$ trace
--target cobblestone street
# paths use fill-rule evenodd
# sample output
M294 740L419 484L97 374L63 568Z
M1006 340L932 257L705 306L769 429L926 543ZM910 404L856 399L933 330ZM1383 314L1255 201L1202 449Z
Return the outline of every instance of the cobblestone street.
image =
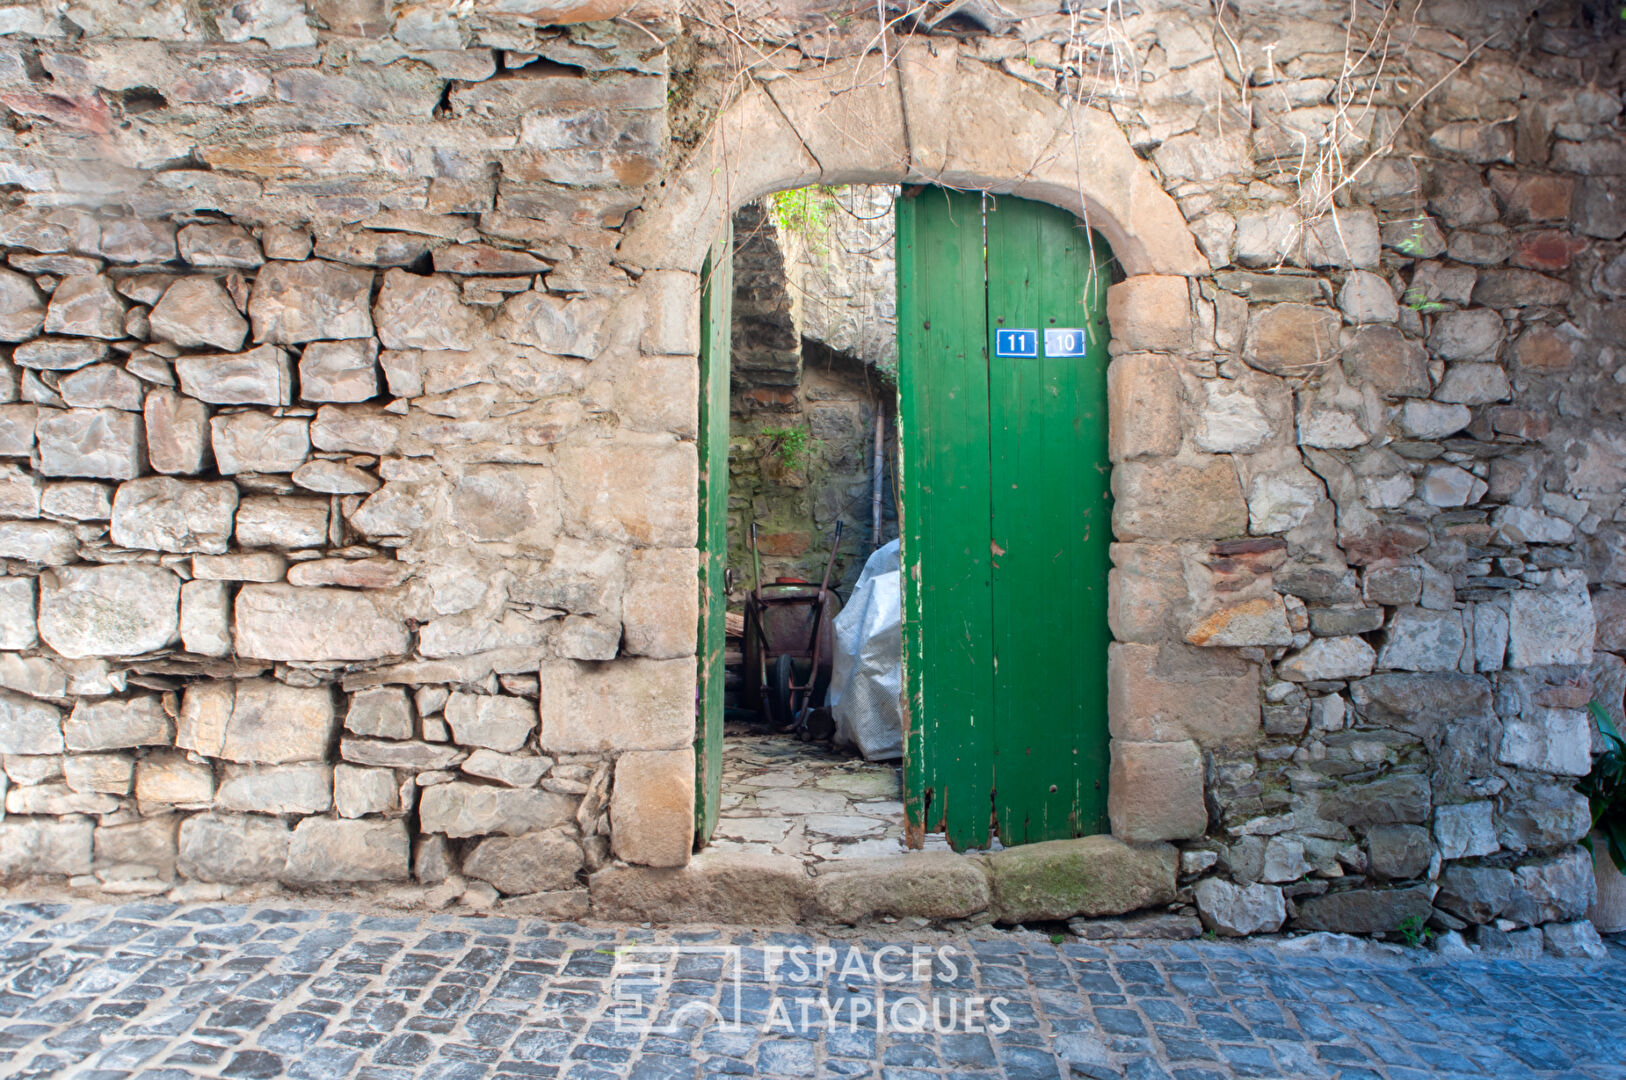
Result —
M1099 1036L1113 1070L1093 1075L1202 1080L1235 1077L1423 1078L1626 1077L1626 949L1615 943L1603 962L1327 954L1259 944L1055 944L1035 933L921 936L937 986L922 997L962 1007L947 1033L888 1031L854 1001L873 1000L875 957L893 1000L912 991L908 941L837 941L757 931L657 931L464 916L379 916L296 907L12 904L0 907L0 1041L4 1076L168 1080L195 1077L399 1080L513 1077L879 1076L883 1080L924 1080L932 1076L1067 1077L1072 1033ZM794 978L815 969L818 945L835 946L823 980ZM632 954L653 966L630 965L616 946L646 945ZM708 1002L728 1023L704 1019L696 1001ZM775 979L764 978L764 960L780 960ZM907 1009L897 1028L919 1026Z

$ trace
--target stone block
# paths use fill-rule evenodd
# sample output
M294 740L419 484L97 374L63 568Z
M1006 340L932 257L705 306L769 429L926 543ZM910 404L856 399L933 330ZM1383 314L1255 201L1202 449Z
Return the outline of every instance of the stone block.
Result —
M308 816L298 822L289 841L284 881L301 884L400 881L409 878L410 839L405 820L366 819L350 820Z
M149 462L155 471L168 474L194 474L202 471L212 458L209 423L209 410L201 403L164 388L154 388L148 392L143 406L144 426Z
M639 292L646 297L646 321L641 340L642 351L649 355L672 355L693 356L699 353L699 324L694 312L699 311L700 282L696 275L682 271L651 270L639 280Z
M310 439L316 448L328 451L383 455L393 452L400 433L401 419L372 406L323 405L318 409L309 431Z
M578 522L594 536L644 547L692 547L696 541L698 474L694 443L629 442L624 438L608 444L560 447L557 468L567 523Z
M1108 624L1116 641L1158 644L1171 636L1188 603L1188 589L1184 574L1185 561L1179 547L1147 544L1113 544L1111 550L1114 567L1109 573L1108 600Z
M185 481L166 476L140 478L120 484L112 502L110 534L115 544L129 548L173 552L225 553L230 543L238 500L237 486L229 482Z
M486 749L480 749L473 752L460 766L461 771L469 775L493 780L511 787L534 787L553 764L553 759L545 756L522 754L502 754Z
M328 543L330 502L327 498L271 495L244 497L239 504L236 517L236 540L241 547L294 549L322 547Z
M88 874L92 866L93 825L86 819L59 821L47 818L14 818L0 823L0 879L14 879L44 875L70 876Z
M183 277L171 284L148 315L152 338L186 348L208 347L232 352L241 349L250 328L225 289L216 279L205 277Z
M1377 323L1392 323L1398 320L1398 309L1393 290L1388 281L1379 275L1364 271L1352 271L1339 291L1339 307L1346 320L1357 325Z
M1147 354L1131 354L1113 359L1107 369L1109 452L1113 461L1120 462L1142 457L1169 457L1179 451L1181 439L1181 405L1179 376L1172 361L1165 357Z
M882 918L960 919L987 911L993 901L990 882L980 859L955 852L933 851L870 859L835 860L822 864L812 882L812 898L816 912L826 919L855 925Z
M694 737L695 664L688 658L665 660L638 658L599 663L564 660L543 662L540 671L540 746L548 753L602 753L616 751L676 749L690 745Z
M1189 287L1185 277L1138 273L1110 286L1107 291L1107 310L1115 344L1128 351L1156 351L1183 354L1192 347L1192 335Z
M359 735L393 739L411 739L415 731L414 713L405 688L397 686L380 686L359 690L351 697L344 724L346 730Z
M98 865L132 864L143 867L166 880L174 876L177 851L178 816L173 814L158 814L127 824L103 824L96 827L94 837L94 858Z
M518 836L533 832L576 827L577 798L543 790L500 787L452 781L424 789L419 799L419 817L422 830L427 833L439 833L451 838L494 835Z
M680 867L688 863L694 839L695 759L693 747L671 750L624 752L616 761L610 808L612 824L611 841L615 856L627 862L658 867Z
M1517 224L1567 221L1570 217L1575 185L1573 177L1500 169L1490 171L1490 186L1503 208L1503 220L1508 224Z
M1450 860L1482 856L1494 853L1500 848L1494 823L1494 806L1489 800L1470 803L1435 807L1433 825L1434 837L1443 859Z
M1409 606L1398 608L1389 620L1385 642L1376 666L1397 670L1446 672L1458 670L1467 642L1461 612L1456 610L1436 611Z
M1337 311L1300 303L1283 303L1255 309L1250 316L1244 358L1249 365L1271 374L1283 376L1302 376L1316 373L1335 361L1339 353L1341 320Z
M76 753L148 746L170 746L173 739L172 723L157 695L143 695L127 699L80 699L62 727L65 749Z
M230 589L227 583L218 581L190 581L182 585L180 604L180 637L185 650L196 655L219 657L229 655L232 649L231 630L231 602Z
M113 288L111 280L101 274L71 274L64 277L53 292L44 323L44 333L115 340L123 338L125 305Z
M457 743L468 746L484 747L501 752L513 752L523 747L538 723L536 706L526 699L499 695L480 695L454 691L445 706L445 718Z
M1304 262L1313 267L1352 267L1370 269L1378 266L1381 252L1380 231L1376 216L1371 210L1334 209L1318 217L1304 231L1303 250Z
M4 807L8 815L44 815L57 816L75 814L105 814L115 812L119 807L119 799L106 794L76 792L60 782L44 782L30 785L13 787L5 794Z
M1480 405L1505 400L1511 396L1512 390L1505 371L1501 365L1493 363L1456 362L1450 365L1434 394L1437 401L1466 405Z
M40 411L37 405L30 403L0 405L0 455L16 457L26 457L32 454L35 444L35 430Z
M464 876L488 882L500 892L509 895L521 895L575 888L577 884L576 875L584 863L580 843L562 830L525 833L518 836L488 837L479 841L464 858L462 868Z
M1198 883L1194 891L1199 914L1205 927L1220 936L1239 937L1259 933L1273 933L1280 929L1286 918L1286 905L1281 887L1264 884L1242 886L1217 878L1206 878Z
M1438 316L1428 338L1428 349L1437 357L1447 360L1476 361L1494 361L1499 346L1505 335L1505 324L1499 312L1484 307L1447 312Z
M1264 376L1202 380L1203 395L1194 436L1194 444L1205 453L1244 453L1261 449L1277 435L1292 406L1280 392L1281 384ZM1118 414L1130 416L1140 438L1172 443L1171 453L1178 449L1179 435L1182 424L1176 401L1171 398L1171 409L1161 414L1146 413L1139 410ZM1141 425L1158 431L1139 432Z
M1127 462L1112 470L1114 536L1121 540L1145 539L1156 540L1208 539L1245 535L1248 528L1248 510L1233 463L1224 456L1191 461Z
M394 813L400 809L400 788L393 770L342 764L333 767L333 806L341 818L360 818L368 815Z
M322 339L336 340L369 338L375 331L370 308L373 271L319 260L296 262L274 261L257 273L248 306L255 341L292 344Z
M134 775L135 759L132 755L119 753L68 754L63 760L64 781L70 789L79 793L96 793L116 795L127 795L131 793Z
M261 412L241 412L210 418L210 442L219 472L224 475L243 473L289 473L304 463L310 454L310 420L297 417L277 417Z
M1281 646L1293 644L1293 633L1289 627L1285 605L1280 595L1273 593L1267 597L1259 597L1222 608L1196 623L1186 634L1186 642L1206 647Z
M41 578L39 601L39 636L61 655L74 659L101 656L133 656L160 650L176 642L179 630L179 578L168 569L142 564L113 564L101 566L60 567Z
M1523 589L1511 593L1508 613L1509 631L1507 662L1510 667L1521 668L1552 664L1590 664L1596 629L1595 619L1584 575L1573 571L1553 571L1546 586L1538 590Z
M260 266L264 260L258 241L242 226L227 224L192 224L181 227L177 236L178 247L182 259L195 266L253 269ZM246 40L233 34L227 40ZM299 41L298 44L314 44L309 39Z
M191 808L207 808L212 801L215 789L213 773L208 763L191 759L188 755L173 751L160 751L147 754L136 761L134 791L139 805L151 813L151 808L177 806Z
M75 370L106 359L110 352L105 342L76 338L44 337L35 339L15 347L11 356L13 363L24 368L61 371Z
M1497 839L1503 848L1516 852L1547 850L1576 843L1587 834L1592 822L1587 799L1571 787L1573 782L1567 777L1554 782L1531 774L1521 776L1501 801L1501 812L1497 820Z
M699 554L694 548L650 548L630 552L626 562L627 585L621 603L622 649L629 655L665 659L694 655L699 614Z
M0 579L0 650L18 650L30 648L37 643L36 581L31 578L7 577Z
M16 343L27 341L39 334L44 322L46 311L44 298L30 278L13 270L0 270L0 341Z
M1590 596L1596 622L1595 649L1626 654L1626 589L1601 589Z
M190 397L214 404L235 405L247 404L288 405L293 401L293 366L289 352L274 345L260 345L242 353L185 355L175 359L174 368L182 390Z
M363 402L375 397L378 392L377 362L378 346L376 339L369 338L358 340L313 342L305 346L299 364L300 399L311 402Z
M260 659L310 661L369 660L404 654L410 650L410 636L391 595L374 592L264 584L246 584L238 591L235 607L235 637L238 655Z
M1585 710L1531 705L1516 717L1504 717L1502 738L1497 753L1497 760L1508 765L1561 775L1582 776L1589 771L1591 764L1591 722Z
M1377 881L1401 881L1418 879L1426 874L1435 852L1428 829L1414 825L1383 824L1371 826L1367 831L1366 838L1369 870Z
M58 523L29 521L16 522L0 521L0 557L48 566L56 566L75 561L78 550L73 530Z
M787 855L709 851L698 854L687 867L675 869L613 865L595 873L588 879L593 912L596 918L624 921L697 922L756 926L798 926L811 899L812 883L799 859Z
M62 753L63 745L60 710L54 705L5 690L0 690L0 754L15 755L44 755Z
M39 472L45 476L73 476L120 480L133 479L145 470L143 423L139 415L121 409L49 409L41 412L35 430L39 456Z
M215 796L216 809L277 815L326 813L333 805L333 766L321 763L275 766L225 764Z
M278 552L240 552L219 556L195 555L192 560L192 572L195 580L222 581L250 581L275 583L283 580L288 571L287 557Z
M1501 915L1523 925L1539 925L1544 923L1582 919L1596 898L1596 885L1591 858L1583 849L1573 848L1563 854L1550 859L1517 867L1509 901Z
M188 686L183 697L175 744L208 756L241 763L272 764L325 760L337 725L331 692L327 687L294 687L268 679L252 679L239 682L195 682Z
M1291 922L1292 929L1357 934L1391 933L1408 920L1426 921L1432 916L1431 887L1425 884L1402 889L1351 889L1297 899L1298 914Z
M1424 824L1430 820L1432 795L1428 777L1404 772L1331 790L1322 794L1317 812L1322 819L1353 827L1393 824Z
M372 313L385 349L439 349L467 351L473 348L484 327L476 312L462 304L456 282L442 275L419 276L400 269L386 270ZM311 334L311 338L351 338L368 336L372 329L370 325L366 330L354 333Z
M341 740L340 753L343 760L357 764L389 768L402 768L423 771L445 770L453 767L463 760L467 752L443 742L401 741L347 736Z
M143 403L144 384L126 369L110 364L95 364L61 377L57 384L57 391L68 406L78 408L114 408L131 412L141 412Z
M1257 738L1260 731L1259 668L1233 656L1185 646L1113 643L1108 650L1108 709L1113 738L1137 742L1178 742L1189 738L1202 747L1249 743Z
M102 222L98 250L102 256L114 262L139 264L174 261L178 256L175 226L168 222L124 219Z
M1108 809L1114 838L1131 843L1198 838L1208 831L1208 814L1204 799L1204 776L1202 756L1196 743L1189 741L1150 743L1114 739L1111 748L1111 767L1108 785Z
M1021 923L1084 916L1115 915L1173 901L1178 854L1170 844L1132 846L1103 835L1018 846L993 853L986 860L993 891L992 912L999 923Z
M91 481L60 481L46 485L41 496L41 510L44 515L78 521L110 521L114 485Z
M1360 637L1352 636L1316 638L1304 648L1284 658L1277 666L1277 675L1283 679L1296 682L1311 682L1324 680L1357 678L1371 674L1377 655Z
M476 541L500 542L538 549L550 548L561 530L554 471L543 467L517 466L479 466L468 469L455 483L450 494L450 515L457 528Z

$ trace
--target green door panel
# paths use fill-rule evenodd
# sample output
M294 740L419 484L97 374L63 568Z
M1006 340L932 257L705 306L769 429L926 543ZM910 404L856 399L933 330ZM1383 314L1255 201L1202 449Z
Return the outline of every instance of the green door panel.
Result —
M905 591L905 801L911 842L941 830L956 849L986 846L994 834L1007 845L1095 833L1106 829L1106 585L1111 534L1107 447L1105 294L1110 256L1103 241L1064 210L1009 197L984 202L981 195L930 188L904 193L897 211L901 521ZM1038 334L1033 357L998 357L994 338L999 329L1028 329ZM1045 329L1081 331L1079 347L1045 348Z
M724 710L724 677L726 590L724 583L727 549L729 402L732 280L732 234L731 225L709 254L702 271L699 373L700 396L698 429L700 592L698 639L698 682L695 753L696 759L695 832L697 848L708 843L716 827L720 796Z

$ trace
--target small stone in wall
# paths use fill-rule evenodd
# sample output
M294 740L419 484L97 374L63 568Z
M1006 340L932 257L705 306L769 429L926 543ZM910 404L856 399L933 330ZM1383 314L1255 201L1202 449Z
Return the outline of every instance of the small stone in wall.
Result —
M374 338L360 340L311 342L304 348L299 364L300 398L312 402L361 402L375 397L378 392L377 366L378 344Z
M455 281L442 275L419 276L400 269L389 269L386 274L372 313L383 345L391 349L443 349L465 351L472 349L483 325L477 313L462 304ZM357 337L365 335L324 335L335 337Z
M210 421L211 444L219 472L226 475L249 472L270 473L288 473L306 461L310 453L309 420L289 416L280 418L262 412L243 412L213 417Z
M18 346L13 350L11 358L18 366L31 369L64 371L75 370L107 358L109 350L105 342L71 338L36 338Z
M174 737L171 722L157 695L144 695L126 700L80 700L62 726L65 749L75 753L147 746L170 746Z
M114 340L124 338L125 306L109 279L99 274L66 276L53 292L43 327L45 333Z
M41 638L61 655L71 658L138 655L168 647L178 636L179 579L167 569L148 565L128 564L93 567L61 567L41 580L39 603L39 631Z
M215 225L193 224L182 227L177 235L180 257L193 266L253 269L265 262L259 244L249 232L241 226L226 224Z
M328 537L330 502L324 498L273 495L244 497L239 504L236 520L236 540L242 547L295 549L320 547L326 544Z
M19 522L0 521L0 558L7 558L48 566L57 566L74 561L77 555L77 547L73 531L66 526L54 523L29 521Z
M511 752L522 747L537 724L536 708L525 699L496 695L478 695L458 692L452 694L445 708L445 717L452 730L454 740L463 745L484 747L501 752Z
M1281 597L1274 593L1268 597L1261 597L1221 609L1196 624L1186 635L1186 640L1198 646L1278 646L1292 644L1293 634L1288 626L1285 606Z
M347 267L321 260L270 263L256 277L248 307L255 341L291 344L317 340L365 339L373 335L374 327L369 305L374 275L371 270Z
M187 348L210 347L230 352L241 349L247 336L249 325L223 287L216 279L205 277L184 277L171 284L148 317L152 338Z
M1494 853L1500 848L1494 824L1494 806L1489 800L1469 803L1437 806L1434 813L1433 832L1442 858L1449 860L1482 856Z
M333 767L333 803L338 814L345 818L357 818L369 815L392 813L399 809L399 789L393 770L342 764Z
M345 729L356 734L391 739L411 739L414 734L413 711L404 686L381 686L362 689L352 695L344 723Z
M80 819L59 822L48 819L22 819L0 823L0 879L44 875L76 875L89 873L92 865L93 824L88 820Z
M1299 303L1284 303L1258 309L1250 318L1244 357L1251 366L1271 374L1286 376L1312 375L1336 360L1340 347L1339 333L1341 322L1338 313L1327 309Z
M41 486L38 478L15 465L0 464L0 518L38 518L41 506Z
M260 659L318 661L375 659L408 653L411 638L391 596L381 594L328 588L302 588L286 585L244 585L237 595L235 629L238 655Z
M39 451L39 472L47 476L72 476L124 480L139 476L144 471L143 428L141 416L117 409L42 410L36 428Z
M0 456L28 457L32 452L35 444L35 428L39 413L38 407L33 404L0 404Z
M240 884L278 880L286 870L290 831L287 825L275 818L259 815L209 813L190 816L181 823L178 839L178 870L185 876L196 880Z
M224 767L215 798L215 806L220 809L280 815L325 813L331 808L333 800L333 769L325 763L296 764L273 766L246 766L227 763Z
M1419 607L1400 607L1390 619L1383 650L1378 661L1378 666L1397 670L1446 672L1458 669L1467 641L1460 610L1429 611Z
M531 832L575 826L577 800L569 796L540 790L499 787L461 782L449 782L424 789L420 799L420 824L423 831L458 838L498 834L516 836Z
M237 488L230 482L181 481L170 477L149 477L121 483L113 500L110 531L114 543L127 548L175 552L225 553L229 545L233 528L233 516L238 506Z
M572 888L577 884L575 876L582 864L581 847L575 840L561 831L539 831L511 837L491 837L481 840L464 859L462 868L465 876L489 882L504 894L518 895Z
M1260 884L1243 887L1215 878L1208 878L1198 883L1194 892L1199 913L1205 926L1223 936L1243 936L1256 933L1275 933L1286 920L1286 908L1282 890L1276 886Z
M1316 638L1305 648L1283 659L1277 666L1277 676L1290 681L1308 682L1362 677L1371 673L1377 655L1366 642L1357 636Z
M147 393L144 404L144 424L150 464L155 471L168 474L193 474L201 471L211 455L207 406L168 389L154 389Z
M1446 404L1430 401L1411 400L1406 402L1401 412L1401 427L1406 434L1419 439L1431 440L1447 437L1468 426L1472 419L1472 411L1464 404Z
M1573 571L1553 571L1549 583L1540 590L1518 590L1510 596L1508 663L1510 667L1531 667L1548 664L1591 664L1595 632L1595 620L1584 574Z
M511 787L534 787L553 764L553 758L532 755L502 754L486 749L478 749L460 766L461 770L469 775L493 780Z
M37 642L36 623L36 582L33 578L7 577L0 579L0 650L20 650L32 647Z
M216 404L245 404L286 405L292 402L293 371L290 356L285 350L272 345L261 345L243 353L181 356L175 362L175 371L184 393L200 400Z
M137 761L134 788L138 804L148 813L152 808L177 806L191 808L207 807L214 798L214 778L210 766L204 762L195 761L179 751L164 751L147 754Z
M118 795L129 795L132 789L135 763L134 755L119 753L68 754L63 761L64 781L74 792Z
M60 710L56 706L5 690L0 690L0 754L15 755L45 755L62 753L63 747Z
M46 312L44 299L31 278L11 270L0 268L0 342L24 342L36 336L43 326Z

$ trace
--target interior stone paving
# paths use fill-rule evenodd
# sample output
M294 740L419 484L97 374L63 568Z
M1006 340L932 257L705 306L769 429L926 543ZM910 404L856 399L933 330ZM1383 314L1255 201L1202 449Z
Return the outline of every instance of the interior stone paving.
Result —
M872 762L831 748L828 743L802 743L792 736L752 734L743 725L730 725L724 740L722 786L718 825L712 847L723 850L744 850L794 855L809 865L832 859L904 854L901 776L896 762ZM942 837L927 837L927 849L948 849Z
M69 1076L91 1080L292 1077L301 1080L474 1080L555 1076L575 1080L832 1076L911 1080L941 1077L1066 1079L1073 1060L1094 1062L1087 1075L1163 1080L1300 1077L1340 1080L1477 1080L1484 1077L1609 1080L1626 1076L1626 948L1614 942L1606 960L1451 958L1364 948L1339 954L1268 943L1057 944L1037 933L996 933L906 941L831 940L765 930L611 928L474 916L383 916L296 906L99 906L12 902L0 906L0 1076ZM909 970L913 944L925 959L919 971Z

